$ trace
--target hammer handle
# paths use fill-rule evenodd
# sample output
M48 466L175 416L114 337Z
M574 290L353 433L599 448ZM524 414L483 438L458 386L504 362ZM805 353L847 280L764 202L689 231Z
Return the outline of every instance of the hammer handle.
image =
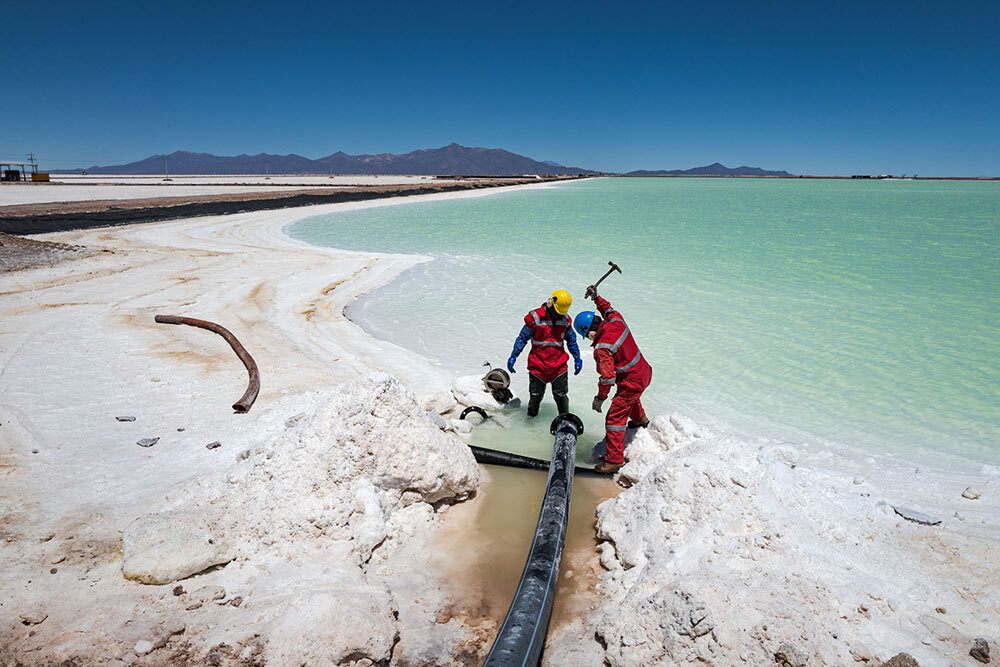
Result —
M594 288L596 291L597 286L598 286L616 269L612 268L611 268L594 284Z

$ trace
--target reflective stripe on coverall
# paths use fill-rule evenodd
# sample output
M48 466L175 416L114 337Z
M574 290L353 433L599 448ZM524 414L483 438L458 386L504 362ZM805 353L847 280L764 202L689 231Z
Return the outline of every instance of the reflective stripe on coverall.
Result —
M616 465L624 462L624 435L628 420L645 421L646 417L640 399L642 394L651 381L652 369L642 355L621 315L613 309L607 300L597 295L595 302L604 319L596 333L594 341L594 359L600 376L597 397L603 400L608 396L612 385L616 385L616 392L606 413L606 439L607 453L604 460Z
M560 316L554 313L554 320L550 318L544 303L542 306L529 312L524 319L525 325L533 330L533 334L527 364L528 371L546 383L551 383L560 375L567 372L567 361L569 356L565 350L563 340L566 333L573 326L570 319L567 315Z

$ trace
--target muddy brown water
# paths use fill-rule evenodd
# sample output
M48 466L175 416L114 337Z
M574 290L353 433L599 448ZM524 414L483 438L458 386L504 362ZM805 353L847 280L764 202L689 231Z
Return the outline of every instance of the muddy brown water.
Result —
M535 531L547 479L546 472L489 465L480 467L484 473L477 499L449 509L452 515L438 535L432 561L446 573L443 585L452 601L451 615L462 618L467 624L478 626L490 625L493 629L483 650L487 651L506 614L519 582ZM597 601L595 590L600 568L596 550L595 509L600 502L617 494L621 490L609 478L575 477L566 540L549 629L550 635L592 609Z

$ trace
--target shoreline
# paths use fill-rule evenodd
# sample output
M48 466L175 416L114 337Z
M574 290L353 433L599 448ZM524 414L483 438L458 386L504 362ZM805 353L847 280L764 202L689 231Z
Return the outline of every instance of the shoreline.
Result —
M428 257L343 251L306 244L286 236L281 230L294 219L336 211L407 203L411 198L372 202L63 233L56 238L65 243L112 245L112 253L9 274L14 290L4 290L4 320L31 316L31 332L4 332L0 348L3 386L24 388L6 395L0 408L6 443L10 443L10 426L23 446L1 461L5 484L27 465L55 476L48 487L25 494L37 507L17 512L25 521L31 513L73 502L77 506L33 531L64 530L68 522L80 526L99 507L107 553L115 557L113 531L134 509L114 510L102 500L114 470L137 451L131 441L114 445L108 462L87 461L89 480L77 481L60 459L89 452L79 441L105 443L125 426L111 423L112 412L133 405L170 415L151 425L159 434L186 428L154 447L189 447L198 456L163 462L138 488L112 488L120 501L134 504L188 482L192 464L214 466L202 440L217 438L225 444L259 439L242 416L226 415L224 408L242 389L242 369L227 356L209 357L193 351L212 347L201 333L166 331L151 323L154 312L200 316L228 325L258 359L264 376L257 412L289 402L336 382L348 382L373 369L366 356L379 357L378 369L395 373L404 384L429 390L448 387L449 375L415 353L373 337L343 315L348 304ZM665 548L654 540L664 520L658 513L642 514L638 507L667 505L701 511L689 523L675 518L673 524L694 532L667 541L686 552L678 571L696 565L710 570L719 552L739 551L748 528L724 524L733 514L755 516L760 524L749 535L778 533L776 517L793 524L848 498L851 515L879 523L866 537L877 546L923 543L944 530L965 540L962 549L977 554L976 535L995 546L998 526L988 516L996 507L1000 484L993 483L982 500L964 501L974 512L938 528L911 526L885 508L885 499L917 485L919 497L946 503L969 476L957 475L949 482L936 472L904 473L905 461L889 472L877 461L850 461L858 470L846 470L835 451L802 452L774 443L721 439L681 420L665 425L661 416L655 439L641 431L630 444L629 490L602 505L601 549L603 608L580 622L589 628L603 616L607 640L615 641L615 622L624 629L630 620L622 613L649 581L672 582L652 559L634 554ZM721 661L752 649L749 662L764 665L782 633L757 629L752 646L725 640L723 627L741 622L712 593L711 580L687 591L711 609L718 633L678 640L668 657L679 660L708 647L711 635L719 652L704 655ZM106 395L107 424L94 425L84 406L69 401L69 413L57 412L50 386L32 387L39 368L55 372L47 351L65 355L55 380L78 386L85 375L87 392ZM595 655L594 631L567 632L550 639L551 665L561 656ZM832 552L800 532L785 547L784 557L803 549L821 563L853 554L846 542ZM898 593L881 615L896 626L921 628L916 602ZM745 498L771 484L779 494L827 494L810 504L782 507L767 499ZM883 649L924 645L914 632L897 632L868 650L873 660ZM757 582L762 592L743 601L743 611L775 610L764 578ZM954 584L989 581L994 571L988 564L955 573ZM669 495L689 473L691 465L707 480L689 496ZM755 558L762 573L781 565L781 547L772 545ZM893 551L911 568L936 555ZM422 199L486 196L498 190L433 195ZM109 321L102 327L68 328L96 316ZM821 661L844 655L821 642ZM41 433L49 440L37 455L27 453ZM895 524L904 525L902 542L889 541ZM996 594L995 585L982 587L984 605ZM871 645L872 639L843 631L841 636ZM611 664L630 664L633 654L620 653ZM28 408L52 413L41 420L29 418ZM949 614L961 613L961 602L948 599ZM702 532L712 527L726 533L707 540ZM721 571L740 571L740 559L728 562ZM316 359L333 359L328 368L311 368ZM941 591L920 591L928 605ZM932 653L921 656L921 664L937 664ZM74 493L58 488L60 479L70 483ZM802 614L819 613L823 607L803 607ZM101 357L108 345L122 354ZM618 609L618 619L608 619L609 607ZM824 617L798 619L809 626ZM900 619L899 609L916 614ZM984 473L977 481L999 479ZM111 579L111 561L102 570ZM239 335L252 326L254 337ZM730 456L715 460L716 449ZM940 511L926 502L923 511ZM119 301L101 304L101 296Z
M824 175L754 175L717 174L602 174L602 176L629 178L708 178L762 179L797 179L830 180L888 181L905 181L909 180L932 181L999 181L1000 177L929 176L925 177L917 176L912 177L906 176L867 176L863 177Z
M0 206L0 232L19 235L29 235L90 229L113 226L143 224L200 217L210 217L290 208L371 201L375 200L449 193L458 193L484 189L518 187L522 185L577 180L573 178L484 179L436 184L432 181L411 185L361 186L323 190L318 188L271 192L254 192L193 196L148 198L135 200L84 200L56 203L21 204Z

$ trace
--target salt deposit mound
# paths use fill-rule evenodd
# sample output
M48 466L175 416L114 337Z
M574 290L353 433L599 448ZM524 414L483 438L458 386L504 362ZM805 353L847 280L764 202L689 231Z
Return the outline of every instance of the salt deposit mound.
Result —
M600 640L606 665L707 663L773 665L778 651L808 659L808 664L875 664L905 650L926 666L965 663L975 636L996 634L998 587L990 561L991 543L958 531L958 517L934 527L907 522L894 513L881 488L862 478L835 474L822 466L812 467L803 453L791 447L714 435L679 417L658 417L629 444L620 480L631 488L597 507L597 526L602 566L602 602L591 623ZM550 664L580 647L555 645L549 653Z
M410 392L387 374L371 374L328 390L298 396L270 411L264 419L266 435L250 434L229 469L185 483L154 513L140 516L123 535L123 575L137 581L163 584L188 577L214 565L225 565L207 577L231 591L246 590L254 610L253 622L241 624L240 633L263 643L264 656L281 664L338 664L342 661L389 661L400 631L396 602L388 585L366 567L375 550L393 552L392 544L431 526L437 509L475 495L479 471L467 444L436 426Z

